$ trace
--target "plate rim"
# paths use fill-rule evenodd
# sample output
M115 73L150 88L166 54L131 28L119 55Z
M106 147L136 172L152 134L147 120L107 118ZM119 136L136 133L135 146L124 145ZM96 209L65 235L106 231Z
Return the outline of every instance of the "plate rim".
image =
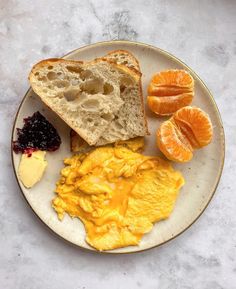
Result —
M157 51L161 54L170 59L174 60L179 63L186 67L191 73L199 82L200 86L204 88L210 98L218 117L220 123L221 137L222 142L221 155L221 165L219 175L208 201L198 214L196 218L185 228L175 235L159 244L140 250L127 252L105 251L100 251L84 247L74 243L71 241L65 238L56 232L45 222L41 218L32 207L25 195L20 185L19 179L17 175L17 170L14 163L13 140L16 127L16 123L20 111L28 94L31 89L31 87L28 88L24 96L20 102L17 109L14 119L12 129L10 141L11 141L11 162L13 170L19 189L25 200L33 212L37 217L44 225L48 230L67 243L75 247L87 252L91 252L99 254L108 254L121 255L126 254L141 253L161 246L173 240L184 233L186 231L200 218L207 208L214 196L217 188L221 179L224 166L225 158L225 135L222 118L219 110L215 100L211 92L203 80L199 77L197 73L184 62L180 59L171 53L165 50L153 45L141 42L136 41L122 40L110 40L97 42L82 46L78 48L72 50L61 57L57 58L64 58L76 52L85 50L90 47L102 46L107 44L111 45L115 43L121 44L128 44L146 47Z

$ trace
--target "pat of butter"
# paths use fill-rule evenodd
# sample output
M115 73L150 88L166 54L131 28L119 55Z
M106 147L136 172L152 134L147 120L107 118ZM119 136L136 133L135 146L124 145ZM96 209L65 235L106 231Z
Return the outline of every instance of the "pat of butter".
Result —
M45 159L46 151L36 151L32 153L30 157L26 154L22 154L21 160L20 163L18 170L18 174L21 181L26 188L30 188L40 181L47 166L47 162Z

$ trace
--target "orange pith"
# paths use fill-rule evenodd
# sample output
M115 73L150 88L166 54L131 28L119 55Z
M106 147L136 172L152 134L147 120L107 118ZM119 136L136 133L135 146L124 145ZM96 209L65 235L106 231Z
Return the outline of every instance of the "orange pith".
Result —
M163 122L157 132L157 145L164 155L169 159L174 161L183 162L187 162L192 158L193 154L193 150L205 146L211 142L213 133L211 121L208 115L203 111L199 108L195 107L187 106L180 109L172 116L170 120Z
M168 115L172 114L182 107L189 105L192 101L194 94L194 81L191 75L187 71L183 70L166 70L154 75L148 87L148 98L152 95L152 101L148 101L149 108L154 112L159 115ZM156 101L153 99L156 98ZM169 97L168 99L165 97ZM162 103L162 105L158 104Z

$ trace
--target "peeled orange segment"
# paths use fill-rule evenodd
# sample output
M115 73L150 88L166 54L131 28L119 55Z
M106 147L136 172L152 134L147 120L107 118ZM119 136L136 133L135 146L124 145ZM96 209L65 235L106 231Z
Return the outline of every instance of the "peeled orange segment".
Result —
M192 93L193 89L191 88L187 88L172 86L156 86L155 83L150 82L150 83L148 87L148 94L152 96L174 96L179 94L188 93Z
M175 122L182 132L188 139L192 144L194 148L199 148L203 147L207 145L211 142L213 134L213 130L211 121L209 117L209 115L199 108L195 107L187 106L182 108L175 113L172 118L174 122Z
M181 132L172 121L168 120L168 121L163 122L157 132L157 145L163 154L170 160L176 161L179 162L186 162L192 159L193 155L193 150L190 143L188 141L182 134Z
M179 109L190 104L191 103L193 98L193 94L191 93L183 93L185 94L181 94L173 96L164 96L160 97L156 96L148 96L147 98L147 102L149 107L152 111L158 115L169 115L174 113L175 112Z
M176 121L175 123L178 127L179 129L182 133L188 140L191 145L194 149L199 148L201 147L198 142L189 124L185 122L180 121Z
M194 81L191 75L187 71L183 70L166 70L154 75L148 87L148 104L150 109L154 112L159 115L169 115L175 113L179 109L183 107L191 104L194 94ZM152 97L155 95L156 99Z
M201 110L200 108L188 106L185 106L177 111L171 118L171 119L164 122L160 127L157 132L157 145L164 155L169 159L174 161L183 162L187 162L192 158L194 149L199 148L205 146L211 142L213 133L212 124L208 114ZM153 97L162 99L164 97Z
M177 70L169 70L163 71L159 73L154 75L151 81L151 83L155 84L155 86L171 86L185 88L193 88L194 84L194 81L192 77L187 71L183 70L179 70L175 69Z

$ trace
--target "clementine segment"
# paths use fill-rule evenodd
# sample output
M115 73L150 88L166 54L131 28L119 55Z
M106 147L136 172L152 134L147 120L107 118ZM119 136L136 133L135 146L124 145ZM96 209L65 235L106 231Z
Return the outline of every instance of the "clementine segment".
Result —
M163 71L159 73L154 75L151 81L155 86L171 86L185 88L193 88L194 84L194 81L192 77L187 71L183 70L182 70L172 69L174 70L169 70Z
M192 144L194 148L199 148L203 147L207 145L211 142L213 134L213 130L211 121L209 115L199 108L197 107L196 107L187 106L177 111L173 116L175 123L179 126L182 131L188 138L190 142L193 141L193 144Z
M172 121L168 120L168 121L163 122L157 132L157 145L163 154L170 160L180 162L186 162L192 159L193 154L191 145L181 132Z
M184 93L193 93L193 92L192 88L186 88L171 86L155 86L155 84L151 83L150 83L148 87L148 95L153 96L160 96L158 97L165 96L173 96L178 95Z
M187 71L183 70L167 70L154 75L148 87L148 104L150 109L154 112L159 115L168 115L172 114L182 107L189 105L192 101L194 94L194 81L191 75ZM153 99L156 98L156 100Z
M172 116L170 120L163 122L157 132L157 145L161 151L168 159L179 162L187 162L192 158L194 149L202 148L211 142L213 134L212 124L210 119L207 113L197 107L186 106L180 109Z
M192 93L185 93L181 94L172 96L164 96L160 97L154 96L148 96L147 99L148 104L157 115L168 115L172 114L182 107L189 105L192 101L193 97Z

